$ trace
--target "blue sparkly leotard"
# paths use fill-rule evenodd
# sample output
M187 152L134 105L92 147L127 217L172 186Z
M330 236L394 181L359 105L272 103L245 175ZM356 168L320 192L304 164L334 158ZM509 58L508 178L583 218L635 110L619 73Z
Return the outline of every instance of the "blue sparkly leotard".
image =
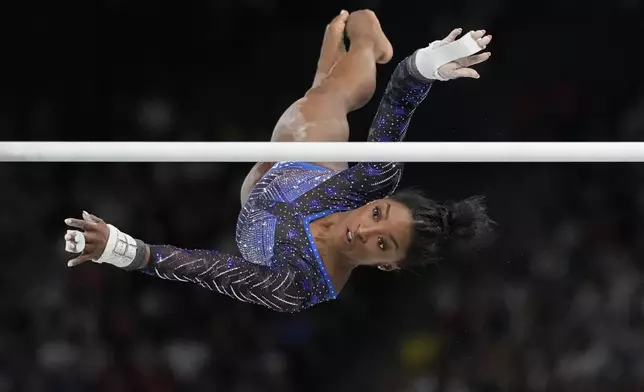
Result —
M403 169L403 163L360 163L341 171L335 171L309 163L281 162L274 165L254 187L239 216L236 231L236 240L241 256L232 255L208 250L188 250L166 245L150 245L150 260L143 272L167 279L194 283L242 301L261 305L277 311L294 312L336 297L336 293L324 266L310 231L310 222L332 213L355 209L373 200L382 198L392 193L397 186ZM431 82L421 78L414 67L410 56L398 65L389 82L369 132L368 141L380 142L402 141L414 111L427 95Z

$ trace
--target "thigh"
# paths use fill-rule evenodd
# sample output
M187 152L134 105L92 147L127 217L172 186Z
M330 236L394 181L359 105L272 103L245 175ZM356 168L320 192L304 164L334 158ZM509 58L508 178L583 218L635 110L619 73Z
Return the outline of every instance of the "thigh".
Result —
M347 142L349 138L349 127L347 119L347 109L346 100L341 96L339 91L330 91L323 82L321 86L311 89L305 96L294 103L282 114L273 131L271 141L289 142L287 141L306 142Z
M342 97L338 97L326 92L324 84L311 90L302 98L290 106L282 115L275 127L270 142L348 142L349 136L349 125L347 119L347 108ZM255 185L269 169L273 166L276 162L258 162L247 175L242 185L240 197L242 204L247 200L248 196ZM342 170L348 167L346 162L312 162L321 166L334 170Z

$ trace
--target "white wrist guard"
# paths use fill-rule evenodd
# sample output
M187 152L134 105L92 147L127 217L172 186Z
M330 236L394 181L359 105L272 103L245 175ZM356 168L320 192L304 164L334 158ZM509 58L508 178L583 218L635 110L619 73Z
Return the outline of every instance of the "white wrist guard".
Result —
M126 268L130 266L136 258L139 245L138 241L137 241L129 235L120 231L112 225L108 224L110 230L110 234L107 243L103 252L99 259L93 261L97 263L105 263L113 265L120 268ZM143 248L140 252L145 252Z
M439 68L448 63L459 59L468 57L482 50L470 32L459 39L448 44L440 46L443 41L434 41L427 47L417 51L415 57L415 65L419 73L425 78L430 79L444 81L449 80L439 75Z

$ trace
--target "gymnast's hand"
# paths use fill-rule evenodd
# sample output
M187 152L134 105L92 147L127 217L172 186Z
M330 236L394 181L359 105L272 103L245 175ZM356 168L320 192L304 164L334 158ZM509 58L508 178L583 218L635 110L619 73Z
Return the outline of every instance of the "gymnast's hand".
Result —
M64 222L69 226L83 231L76 230L68 230L64 237L66 243L65 250L71 253L80 253L79 256L68 261L68 266L72 267L88 261L93 261L100 258L106 246L110 234L110 230L106 223L101 219L84 211L82 214L83 219L68 218Z
M486 61L491 56L490 51L485 53L477 54L461 58L447 63L441 66L438 70L438 74L445 79L450 80L463 77L473 78L478 79L480 76L477 71L469 67ZM478 30L469 33L481 49L485 49L492 39L492 35L485 35L486 30ZM438 47L446 45L455 41L461 33L462 29L455 29L443 39L435 44Z
M441 40L432 42L427 48L420 49L417 53L416 58L416 65L420 73L427 78L445 81L460 78L472 78L477 79L481 76L471 66L484 62L490 58L491 53L487 52L475 54L485 48L492 41L492 35L487 35L485 30L470 31L468 36L464 36L457 40L463 29L458 28L451 31L446 37Z

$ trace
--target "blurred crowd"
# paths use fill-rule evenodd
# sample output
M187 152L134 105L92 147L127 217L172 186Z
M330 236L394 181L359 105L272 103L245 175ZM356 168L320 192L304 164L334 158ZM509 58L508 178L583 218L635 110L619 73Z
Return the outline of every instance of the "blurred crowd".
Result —
M407 164L402 186L418 186L439 200L485 195L498 228L496 241L475 257L397 273L359 270L337 300L294 315L274 313L186 283L168 282L106 266L86 265L68 270L63 249L64 219L85 209L146 242L236 252L234 233L241 183L252 164L13 164L0 164L0 229L3 251L0 285L0 392L258 391L491 392L644 391L644 167L640 164ZM352 140L364 140L380 94L396 62L455 27L488 29L494 36L491 60L480 68L481 80L438 83L413 118L408 137L416 141L640 141L644 134L644 82L631 52L644 32L643 4L640 0L531 2L457 0L446 4L373 0L309 4L272 0L165 3L104 0L83 6L45 2L15 14L23 41L6 54L13 71L4 73L0 119L3 140L266 141L282 111L311 85L325 24L341 9L373 8L396 49L393 63L380 67L377 95L371 103L351 116Z

